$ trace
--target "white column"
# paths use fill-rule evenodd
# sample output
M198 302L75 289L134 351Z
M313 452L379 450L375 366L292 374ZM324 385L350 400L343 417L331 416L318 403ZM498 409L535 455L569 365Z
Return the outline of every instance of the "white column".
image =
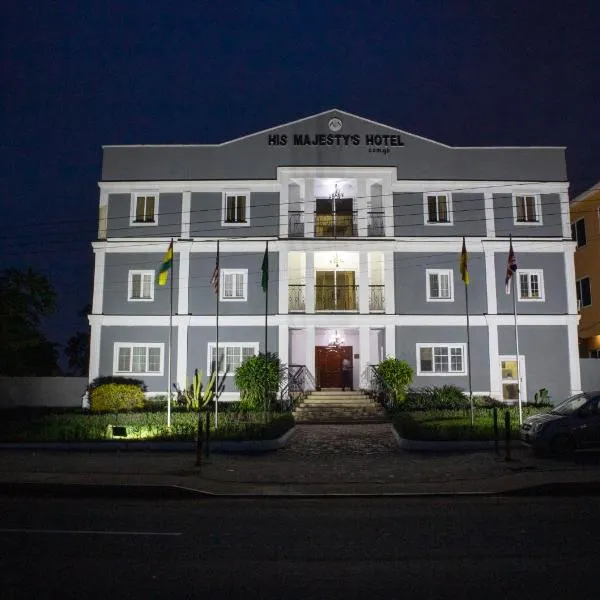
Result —
M579 318L578 316L568 316L568 339L569 361L569 367L571 395L581 393L581 375L579 354L578 341L578 333L577 326Z
M359 329L359 373L358 378L355 377L354 385L358 384L360 389L367 389L367 368L370 362L370 331L369 327L361 326Z
M289 235L289 224L288 215L290 199L289 194L289 175L285 174L282 174L280 180L280 197L279 201L280 205L280 224L279 229L281 238L287 238Z
M359 254L359 312L362 314L369 314L369 288L368 265L368 252L362 251Z
M485 267L485 272L487 295L487 306L486 310L488 315L497 315L497 293L495 267L495 255L493 250L489 249L484 249Z
M174 249L178 253L179 263L177 297L177 314L182 315L187 315L189 311L189 284L190 262L190 242L175 242Z
M315 360L315 326L307 326L305 332L305 348L306 352L305 365L307 368L313 375L316 379Z
M289 342L290 335L289 334L289 329L287 324L280 324L278 327L278 356L282 363L287 365L290 361Z
M176 373L176 383L179 388L184 388L186 381L187 368L188 360L188 333L189 327L188 323L183 323L179 322L177 326L177 343L176 366L177 364Z
M314 178L305 178L304 195L304 238L313 238L315 229L315 208L316 204L314 196Z
M485 191L484 194L484 212L486 223L486 234L488 238L496 238L494 215L493 202L493 193L490 191Z
M315 313L315 283L314 260L314 252L307 250L305 254L305 313Z
M490 370L490 395L494 398L500 400L502 399L502 387L501 368L499 354L499 346L497 320L494 316L492 319L488 319L489 358Z
M560 206L562 226L562 234L563 238L567 239L571 239L571 232L569 210L569 199L568 192L564 192L560 194Z
M567 303L567 314L578 314L576 291L576 278L574 258L575 246L575 242L571 242L570 247L566 248L563 254L564 258ZM565 243L566 246L569 243Z
M279 314L287 314L289 305L288 301L289 291L289 279L288 268L289 264L288 251L280 249L278 253L279 267L278 292L278 304L279 302L278 310Z
M385 314L395 314L395 276L394 253L389 251L384 253L384 262L383 266L384 280L384 292Z
M89 382L90 382L100 375L100 360L101 338L101 317L92 316L89 317L90 329L90 358L88 376ZM106 375L113 374L111 373L106 373Z
M99 215L98 240L106 240L108 233L108 191L102 190L100 194Z
M190 239L191 225L191 191L184 191L182 195L182 204L181 221L182 225L181 232L181 238L186 239Z
M396 357L396 325L385 325L385 359L389 356Z
M363 178L357 178L357 196L355 200L355 207L357 223L357 231L359 237L366 237L368 234L368 225L367 208L368 204L367 199L367 189L366 180Z
M384 177L381 182L382 188L382 204L384 212L385 234L386 237L394 237L394 223L393 202L393 198L391 177Z
M94 284L93 289L92 312L94 314L102 314L103 310L103 299L105 275L106 248L103 241L102 243L94 244L95 263L94 270Z

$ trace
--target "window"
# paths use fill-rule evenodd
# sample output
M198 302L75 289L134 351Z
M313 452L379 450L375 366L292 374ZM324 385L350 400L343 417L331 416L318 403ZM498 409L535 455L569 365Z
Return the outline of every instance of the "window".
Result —
M439 344L435 345L427 344L417 344L418 367L417 371L417 375L447 374L445 375L464 375L466 372L466 367L464 359L465 351L465 344Z
M433 269L426 269L426 283L427 301L440 301L450 302L454 300L453 295L453 272L451 269L447 270Z
M227 374L228 375L234 375L237 369L245 359L257 355L259 348L259 343L219 343L219 375ZM216 362L216 345L213 343L208 343L208 356L207 373L212 373Z
M519 380L520 378L522 389L522 401L526 401L525 384L525 363L524 356L521 355L517 364L516 356L500 356L502 396L503 401L512 402L518 402L519 398Z
M586 307L591 305L591 289L589 277L585 277L576 281L576 287L578 308Z
M450 194L425 194L424 198L425 206L425 224L451 224L451 198Z
M143 374L153 376L163 375L163 358L164 344L145 344L123 343L116 343L114 349L114 364L113 366L114 374Z
M571 232L573 241L577 241L577 246L578 248L586 245L586 240L585 219L581 218L571 224Z
M154 283L155 273L153 270L147 271L130 270L128 280L128 301L153 301L154 297Z
M534 270L518 269L519 285L519 301L544 301L543 273L541 270Z
M158 194L154 193L135 193L132 198L132 208L130 222L131 225L157 225Z
M234 270L230 269L221 269L220 295L220 299L224 301L247 301L247 277L248 273L247 269Z
M250 196L248 192L225 192L223 196L223 206L222 225L249 225L249 215L250 203L249 198Z
M514 195L513 207L515 224L541 224L541 206L540 197L536 195Z

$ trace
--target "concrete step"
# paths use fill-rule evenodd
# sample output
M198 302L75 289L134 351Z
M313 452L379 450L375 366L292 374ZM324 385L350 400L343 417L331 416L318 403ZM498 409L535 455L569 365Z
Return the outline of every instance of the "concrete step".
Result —
M352 406L369 405L374 403L372 400L363 398L350 398L352 399L334 397L328 398L314 398L310 397L300 402L303 404L317 406L327 406L331 405Z
M329 388L311 392L311 395L317 397L336 395L343 395L347 397L358 396L365 396L362 391L358 390L349 391L351 390L344 391L340 388Z

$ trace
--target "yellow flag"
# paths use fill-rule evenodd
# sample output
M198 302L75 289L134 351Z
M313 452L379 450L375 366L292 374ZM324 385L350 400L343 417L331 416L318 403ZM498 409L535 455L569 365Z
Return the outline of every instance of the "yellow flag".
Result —
M163 286L167 283L169 270L172 268L173 258L173 241L171 241L160 268L158 276L158 285Z

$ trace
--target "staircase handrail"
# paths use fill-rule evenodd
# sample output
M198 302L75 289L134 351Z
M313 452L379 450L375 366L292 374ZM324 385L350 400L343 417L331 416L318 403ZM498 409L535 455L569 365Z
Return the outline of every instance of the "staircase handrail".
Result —
M292 410L297 403L303 400L316 388L314 376L305 365L289 364L287 370L287 379L285 384L281 391L280 396L283 406L288 410Z

